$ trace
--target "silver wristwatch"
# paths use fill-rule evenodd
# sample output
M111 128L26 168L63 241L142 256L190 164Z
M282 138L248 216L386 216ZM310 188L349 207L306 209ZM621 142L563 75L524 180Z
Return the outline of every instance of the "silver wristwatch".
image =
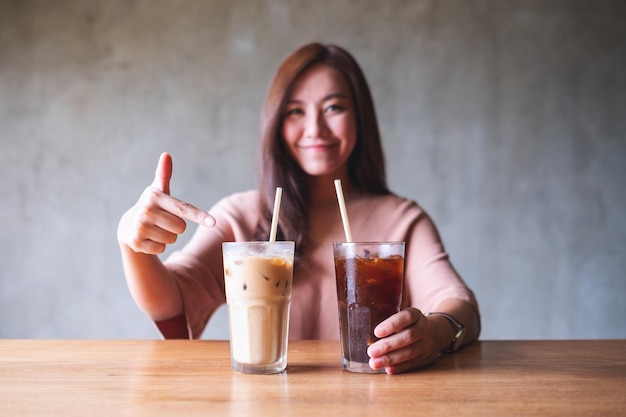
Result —
M452 339L450 346L445 352L450 353L457 351L461 347L464 337L466 329L462 324L451 315L446 313L440 312L431 312L429 313L425 313L424 316L435 315L440 315L446 318L450 323L453 327L455 334Z

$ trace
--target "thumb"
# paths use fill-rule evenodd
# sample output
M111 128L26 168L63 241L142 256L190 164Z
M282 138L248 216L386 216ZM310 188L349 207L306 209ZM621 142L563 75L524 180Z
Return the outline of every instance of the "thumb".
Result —
M156 170L153 186L158 188L165 193L169 195L170 193L170 180L172 175L172 171L173 167L172 158L170 154L166 152L161 154Z

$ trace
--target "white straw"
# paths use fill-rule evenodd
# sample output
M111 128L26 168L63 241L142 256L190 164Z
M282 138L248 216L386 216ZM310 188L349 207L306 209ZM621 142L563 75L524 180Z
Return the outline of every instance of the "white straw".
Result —
M272 220L270 234L270 242L275 242L276 238L280 208L281 199L282 193L282 188L277 186L276 191L275 200L274 204Z
M346 237L346 242L352 242L352 236L351 232L348 218L347 213L346 206L342 189L341 180L337 179L334 182L338 199L343 226Z

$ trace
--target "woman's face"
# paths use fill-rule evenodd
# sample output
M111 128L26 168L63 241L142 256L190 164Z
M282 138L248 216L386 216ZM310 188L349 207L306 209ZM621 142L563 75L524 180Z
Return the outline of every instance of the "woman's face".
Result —
M336 178L346 177L347 169L347 161L356 144L357 136L354 102L348 83L342 73L328 65L318 64L307 70L297 78L290 93L287 97L282 128L282 134L291 155L305 172L312 176L332 176Z

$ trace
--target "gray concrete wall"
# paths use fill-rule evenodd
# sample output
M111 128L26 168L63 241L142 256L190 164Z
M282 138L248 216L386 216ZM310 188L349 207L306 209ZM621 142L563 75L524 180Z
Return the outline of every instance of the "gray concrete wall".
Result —
M159 153L168 149L174 156L173 194L207 209L223 195L255 186L258 111L275 66L294 48L312 40L341 44L353 52L368 75L377 104L393 189L420 202L436 220L454 264L479 297L483 315L483 339L524 338L626 338L626 105L626 1L509 0L311 1L248 0L233 2L213 0L163 1L141 0L48 1L0 1L0 338L157 338L157 333L132 302L123 279L115 233L118 219L151 181ZM224 310L219 310L204 337L227 338ZM174 248L188 240L188 232Z

